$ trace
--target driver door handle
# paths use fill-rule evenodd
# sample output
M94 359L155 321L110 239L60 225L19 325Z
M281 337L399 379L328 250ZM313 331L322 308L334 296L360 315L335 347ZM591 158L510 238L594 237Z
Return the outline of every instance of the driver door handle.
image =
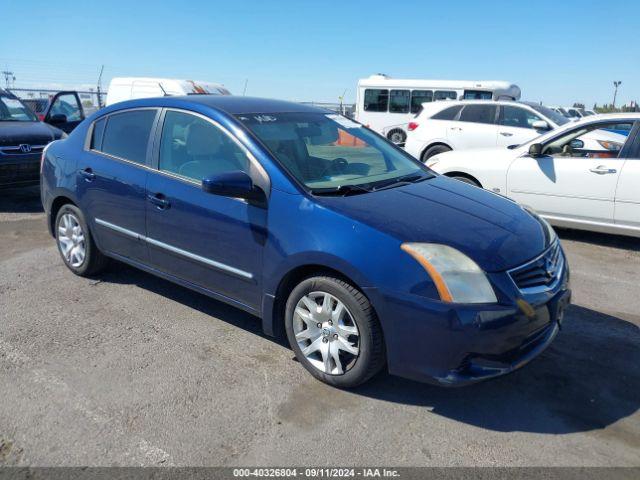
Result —
M613 174L617 173L617 169L608 168L604 165L600 165L595 168L590 169L590 172L601 175L608 174Z
M95 172L94 174L91 168L87 167L87 168L79 170L78 173L81 176L88 182L95 180L96 176Z
M170 202L166 199L164 195L160 193L155 194L148 194L146 198L160 210L167 210L170 206Z
M507 132L500 132L500 135L507 137L513 136L513 133Z

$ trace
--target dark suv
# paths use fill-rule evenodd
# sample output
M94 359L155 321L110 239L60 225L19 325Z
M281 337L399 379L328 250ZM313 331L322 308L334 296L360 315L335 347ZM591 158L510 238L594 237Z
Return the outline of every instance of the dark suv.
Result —
M0 188L34 185L39 184L39 173L40 159L45 146L50 142L64 137L65 133L61 130L38 120L37 116L15 95L0 89Z

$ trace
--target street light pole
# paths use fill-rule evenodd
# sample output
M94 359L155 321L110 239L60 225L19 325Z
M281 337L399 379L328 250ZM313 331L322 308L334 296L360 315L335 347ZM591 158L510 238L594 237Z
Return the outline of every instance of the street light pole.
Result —
M621 86L622 81L614 81L613 83L615 88L614 88L613 107L615 109L616 98L617 96L617 91L620 84Z

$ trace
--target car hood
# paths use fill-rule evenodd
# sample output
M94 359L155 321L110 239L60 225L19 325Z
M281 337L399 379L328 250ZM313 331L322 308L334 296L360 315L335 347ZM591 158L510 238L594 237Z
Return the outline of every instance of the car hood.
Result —
M12 122L0 121L0 146L13 146L22 144L37 145L45 145L53 140L61 138L63 132L56 128L48 125L42 122Z
M342 197L317 197L317 201L324 206L395 237L402 242L423 242L443 244L456 248L471 258L487 272L503 271L522 264L541 253L549 244L548 233L543 225L516 203L504 197L458 181L440 176L421 182L371 193Z

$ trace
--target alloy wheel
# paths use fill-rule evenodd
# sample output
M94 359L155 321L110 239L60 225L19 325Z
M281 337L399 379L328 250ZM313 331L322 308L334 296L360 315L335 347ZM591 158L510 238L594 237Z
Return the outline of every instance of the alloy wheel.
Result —
M359 330L351 314L345 305L334 296L326 292L314 291L305 295L298 301L293 314L293 330L296 341L302 353L311 365L326 374L337 375L343 374L355 364L359 353Z
M71 213L66 213L62 215L58 224L57 239L60 250L64 259L71 267L78 268L83 264L86 253L86 246L84 233L77 217Z

